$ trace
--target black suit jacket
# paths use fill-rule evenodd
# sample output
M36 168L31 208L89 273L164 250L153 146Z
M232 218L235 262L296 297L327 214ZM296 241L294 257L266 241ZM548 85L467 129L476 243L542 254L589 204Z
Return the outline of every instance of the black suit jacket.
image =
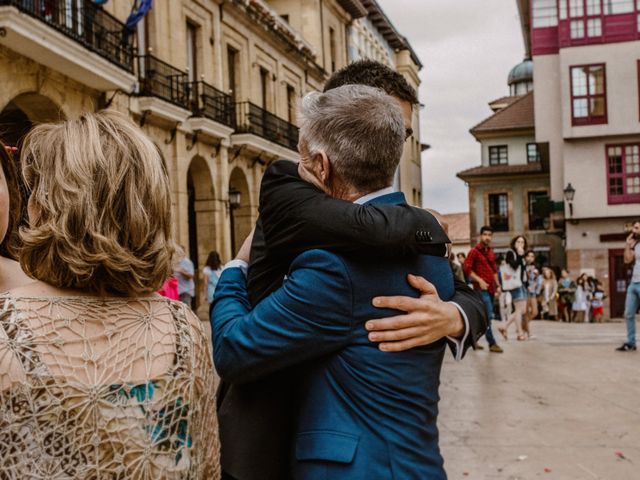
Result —
M299 177L296 163L280 160L270 166L263 177L260 195L260 214L253 240L248 278L249 301L254 305L280 287L293 259L305 250L320 248L370 257L374 261L377 256L400 256L415 252L443 256L449 239L436 219L427 211L405 205L359 205L329 197ZM239 480L286 480L288 476L294 402L293 391L297 376L295 368L276 374L262 381L243 385L230 385L223 382L218 391L218 404L223 470ZM464 346L464 351L486 332L486 316L483 304L477 294L462 282L456 282L456 291L453 301L460 305L469 320L470 332Z

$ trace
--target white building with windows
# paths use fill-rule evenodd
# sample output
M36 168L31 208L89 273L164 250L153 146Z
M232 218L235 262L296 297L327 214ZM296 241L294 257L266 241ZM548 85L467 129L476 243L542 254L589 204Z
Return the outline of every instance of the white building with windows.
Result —
M557 203L564 202L564 215L558 214L552 223L559 225L565 218L567 266L577 275L582 271L594 274L603 281L610 299L609 312L612 317L622 316L627 277L622 255L626 228L640 213L640 0L518 0L523 33L530 42L534 69L535 97L535 137L538 144L548 145L550 168L550 198Z

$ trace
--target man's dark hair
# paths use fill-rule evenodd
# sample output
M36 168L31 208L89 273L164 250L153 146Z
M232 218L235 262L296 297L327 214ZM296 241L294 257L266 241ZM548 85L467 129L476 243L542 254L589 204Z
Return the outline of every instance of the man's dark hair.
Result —
M480 230L480 235L481 235L486 232L493 233L493 229L491 226L485 225L486 226L482 226Z
M365 85L381 89L390 95L406 101L413 105L418 104L419 102L415 89L411 87L402 75L383 64L369 59L364 59L352 63L333 73L324 86L324 92L345 85Z
M535 251L531 249L528 249L525 254L525 256L528 256L530 254L534 254L534 256L536 255Z

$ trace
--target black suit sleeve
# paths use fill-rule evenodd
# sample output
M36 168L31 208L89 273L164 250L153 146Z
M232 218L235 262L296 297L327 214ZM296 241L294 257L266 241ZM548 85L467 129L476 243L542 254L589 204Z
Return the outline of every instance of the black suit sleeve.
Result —
M488 322L483 302L478 293L471 288L464 282L457 280L455 282L455 294L451 301L457 303L464 312L467 318L469 326L469 331L467 337L463 346L462 359L470 347L475 348L478 340L486 333ZM448 341L450 347L455 350L457 346L453 342Z

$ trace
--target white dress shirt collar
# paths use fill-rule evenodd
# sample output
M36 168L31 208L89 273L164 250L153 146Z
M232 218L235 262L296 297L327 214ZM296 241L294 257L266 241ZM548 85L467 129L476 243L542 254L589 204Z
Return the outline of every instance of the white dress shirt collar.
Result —
M378 197L390 194L395 192L392 186L390 186L385 188L372 192L361 197L355 200L353 203L360 204L364 204Z

